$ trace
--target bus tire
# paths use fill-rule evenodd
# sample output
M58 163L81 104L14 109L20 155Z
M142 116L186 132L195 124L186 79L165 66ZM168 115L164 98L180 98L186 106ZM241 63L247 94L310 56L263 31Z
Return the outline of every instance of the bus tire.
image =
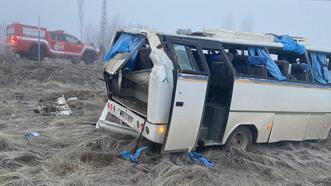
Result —
M35 61L39 60L39 56L38 52L39 52L38 46L34 45L30 48L29 52L29 56L31 60L37 60ZM43 45L42 47L41 45L40 50L40 59L41 61L44 60L46 53L46 51Z
M231 134L227 140L226 145L228 147L237 149L241 150L245 150L248 151L252 149L253 140L253 136L251 131L248 127L244 126L240 126L234 130Z
M94 63L96 59L96 55L95 52L91 51L86 51L83 56L83 60L85 64L92 64Z

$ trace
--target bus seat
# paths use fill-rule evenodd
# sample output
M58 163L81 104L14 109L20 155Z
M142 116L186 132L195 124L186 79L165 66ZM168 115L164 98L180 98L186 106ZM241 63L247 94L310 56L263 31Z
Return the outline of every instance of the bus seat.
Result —
M309 81L310 73L310 71L306 69L305 70L305 66L308 64L302 63L298 64L292 64L291 74L297 78L297 80L302 81Z
M207 62L209 64L215 62L224 62L224 57L223 59L222 55L218 54L204 54Z
M251 75L261 77L267 77L268 73L267 72L267 67L266 69L265 65L249 65L248 70L248 75Z
M249 68L248 60L248 56L235 56L233 59L232 63L235 69L238 74L243 74L247 75L248 73L248 66Z
M232 63L237 72L237 73L247 75L257 76L262 77L267 77L267 70L265 66L266 65L249 65L248 60L248 56L235 56L233 59Z
M149 48L141 48L139 51L139 62L137 64L135 69L138 70L151 69L153 65L152 61L149 56L151 52L151 49Z
M230 62L231 64L234 58L233 54L228 52L229 53L226 53Z
M287 78L289 77L290 71L289 73L290 66L288 61L282 60L275 60L275 62L284 76Z

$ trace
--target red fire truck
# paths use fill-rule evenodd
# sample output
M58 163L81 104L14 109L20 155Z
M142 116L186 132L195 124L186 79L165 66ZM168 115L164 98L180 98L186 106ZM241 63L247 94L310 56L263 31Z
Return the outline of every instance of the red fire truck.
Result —
M6 36L4 40L4 47L12 51L22 57L26 57L32 60L39 60L39 40L40 42L40 58L42 61L45 57L60 58L65 58L70 59L74 63L78 63L82 60L87 64L94 63L98 56L98 50L93 46L88 45L82 42L75 37L62 31L49 31L45 28L40 28L40 33L38 27L16 23L14 23L7 26L7 31Z

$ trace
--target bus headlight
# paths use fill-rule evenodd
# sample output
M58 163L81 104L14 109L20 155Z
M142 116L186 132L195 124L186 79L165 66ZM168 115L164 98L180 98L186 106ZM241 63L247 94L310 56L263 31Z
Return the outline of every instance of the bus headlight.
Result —
M165 126L159 126L157 130L157 132L160 136L161 135L165 134L165 130L166 132Z

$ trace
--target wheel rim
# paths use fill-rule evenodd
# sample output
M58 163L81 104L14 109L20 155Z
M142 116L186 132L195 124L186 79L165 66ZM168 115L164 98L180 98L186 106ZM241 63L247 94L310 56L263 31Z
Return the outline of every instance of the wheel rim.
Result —
M231 140L231 147L243 150L245 150L248 144L248 141L247 136L246 136L242 133L236 133L232 139Z

